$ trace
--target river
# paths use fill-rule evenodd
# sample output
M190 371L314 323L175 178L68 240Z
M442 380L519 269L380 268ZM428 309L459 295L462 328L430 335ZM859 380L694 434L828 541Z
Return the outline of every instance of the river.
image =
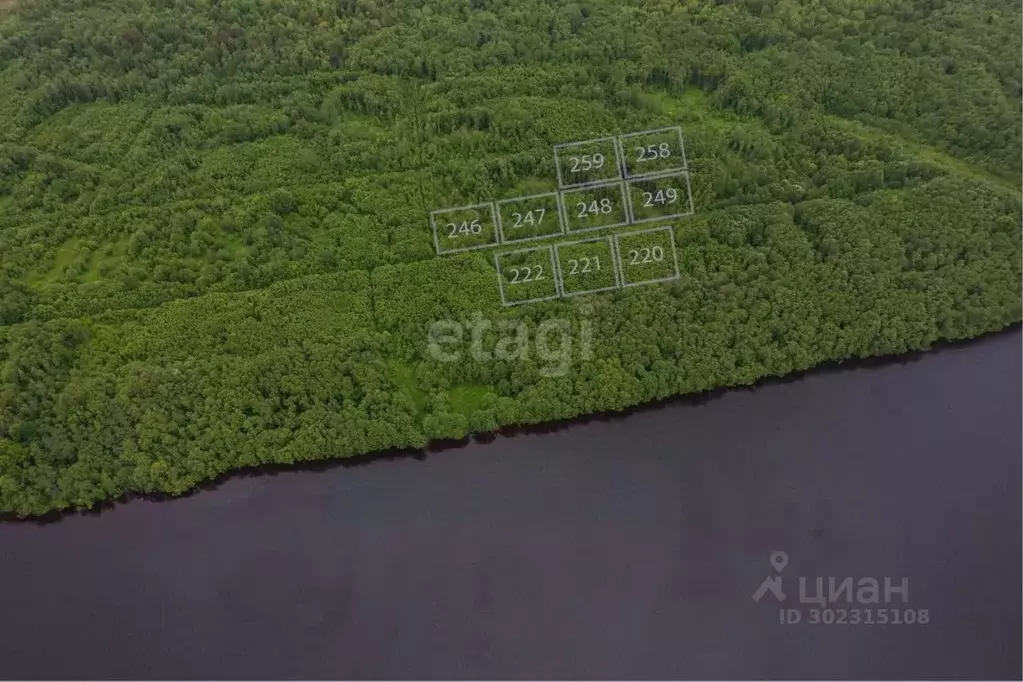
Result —
M414 458L381 459L368 464L230 478L215 488L172 501L136 500L48 524L0 523L0 676L12 678L683 678L1019 678L1021 674L1021 411L1021 335L1018 329L898 362L823 371L750 389L720 393L700 405L684 400L614 418L590 420L544 433L523 433ZM833 576L839 601L828 605L835 622L825 623L821 605L801 602L800 579L810 600L819 576L827 598ZM768 590L757 603L751 596L767 578L778 578L785 600ZM870 580L878 580L880 603L870 603ZM801 622L782 625L779 614L796 612Z

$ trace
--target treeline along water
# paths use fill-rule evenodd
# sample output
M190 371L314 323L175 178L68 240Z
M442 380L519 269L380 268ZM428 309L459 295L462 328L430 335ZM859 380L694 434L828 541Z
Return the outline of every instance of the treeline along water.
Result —
M29 0L0 13L0 510L26 516L96 505L129 492L182 494L232 470L263 464L294 464L406 447L517 425L545 423L783 375L845 358L894 355L1002 329L1023 320L1020 176L1020 4L1009 0L850 0L839 3L513 0L276 0L145 0ZM674 126L682 127L689 178L635 183L630 193L575 182L613 178L614 147L564 148L570 177L576 151L585 176L568 179L565 231L620 223L631 200L633 219L694 213L672 221L674 232L638 237L618 226L621 290L575 296L616 285L609 243L560 246L561 261L518 255L499 260L511 288L499 289L493 253L483 249L437 254L429 211L548 193L559 184L553 145L616 135L627 174L679 167L658 155L664 140L625 134ZM537 327L554 318L583 319L592 303L593 362L571 364L562 383L550 383L537 362L445 362L420 352L434 323L483 317ZM494 236L492 228L456 211L436 226L463 248ZM672 188L686 211L655 211L658 193ZM582 157L600 152L602 168L585 170ZM623 284L672 278L656 287Z
M838 677L1007 678L1020 676L1021 338L1019 329L905 362L812 374L793 381L726 393L702 405L678 403L633 414L414 458L379 461L363 466L229 479L215 490L160 503L137 500L91 515L68 516L55 523L0 523L0 675L6 677L481 678ZM786 606L809 608L798 601L797 577L907 579L909 608L928 610L927 625L779 624L775 597L754 603L751 594L773 570L770 552L785 551Z

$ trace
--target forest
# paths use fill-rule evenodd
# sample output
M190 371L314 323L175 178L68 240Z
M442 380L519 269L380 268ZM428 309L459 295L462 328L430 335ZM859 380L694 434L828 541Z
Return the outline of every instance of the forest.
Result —
M180 494L238 467L345 457L628 407L663 398L752 383L832 361L904 353L1005 328L1021 321L1021 96L1021 6L1009 0L17 0L0 3L0 513L17 517L85 508L132 493ZM549 192L556 187L553 144L676 125L683 127L696 214L673 222L680 276L675 281L502 308L491 249L436 256L428 216L433 209ZM477 316L499 321L585 320L593 334L589 358L552 377L537 359L443 362L425 351L433 323Z

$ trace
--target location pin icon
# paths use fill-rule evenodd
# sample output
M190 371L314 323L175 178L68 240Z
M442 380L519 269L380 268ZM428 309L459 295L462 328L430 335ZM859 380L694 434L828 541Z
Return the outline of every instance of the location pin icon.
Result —
M786 553L782 551L773 551L769 560L771 564L778 573L782 572L788 563L788 558Z

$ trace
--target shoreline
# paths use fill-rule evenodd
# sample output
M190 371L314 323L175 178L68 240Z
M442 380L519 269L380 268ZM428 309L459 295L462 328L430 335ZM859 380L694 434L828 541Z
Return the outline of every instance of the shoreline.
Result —
M619 411L596 412L563 419L536 423L504 426L488 432L471 433L462 438L432 441L422 448L396 448L345 457L332 457L292 463L267 463L241 467L224 472L195 486L183 494L129 492L96 504L90 509L74 509L52 510L41 515L19 516L11 512L0 512L0 523L47 525L59 522L67 517L100 515L122 505L138 501L169 502L216 490L223 484L236 478L255 478L286 473L320 472L334 469L366 466L377 462L411 459L424 462L431 455L464 448L472 443L486 444L501 438L548 434L595 422L608 422L624 419L638 413L654 411L674 406L691 407L706 404L729 393L740 391L754 391L776 385L791 383L810 376L824 376L852 370L871 369L912 364L936 352L954 350L995 338L1021 332L1023 322L1016 322L999 330L987 332L972 338L937 341L927 349L910 351L896 355L880 355L827 361L811 367L779 376L765 376L747 385L724 386L696 393L681 394L638 404Z

